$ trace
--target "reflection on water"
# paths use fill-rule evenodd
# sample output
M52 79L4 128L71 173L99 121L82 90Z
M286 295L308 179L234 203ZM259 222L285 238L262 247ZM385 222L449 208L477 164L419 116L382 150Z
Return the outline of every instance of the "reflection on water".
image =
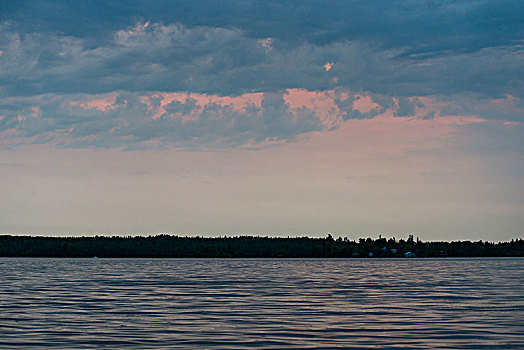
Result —
M352 259L348 260L216 259L24 259L1 258L0 263L0 348L10 348L51 346L59 348L224 348L344 348L348 349L377 348L428 349L441 348L472 349L524 349L524 259L421 259L407 260Z

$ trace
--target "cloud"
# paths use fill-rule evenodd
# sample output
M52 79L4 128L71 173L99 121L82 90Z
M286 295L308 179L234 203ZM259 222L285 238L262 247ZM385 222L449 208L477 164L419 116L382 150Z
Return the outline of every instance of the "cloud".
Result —
M415 115L415 111L416 103L413 99L405 98L406 97L402 97L398 98L395 98L394 101L395 102L397 107L394 114L397 117L410 117Z
M284 98L284 93L269 93L241 96L235 98L212 95L152 93L147 95L123 92L104 95L64 95L50 94L33 97L10 98L2 101L0 111L0 137L5 141L10 140L11 144L38 143L48 143L63 147L142 148L173 146L188 148L229 147L250 145L257 146L275 142L286 142L307 133L328 128L322 123L327 122L315 109L300 107L292 108Z
M523 121L524 100L524 26L519 15L524 9L522 1L507 1L503 6L493 1L480 2L465 0L427 3L416 1L334 1L327 5L321 1L233 1L224 3L206 0L198 7L187 1L159 1L154 3L132 0L123 4L96 0L80 4L32 1L0 4L0 131L5 143L49 142L66 147L161 147L169 144L184 147L226 147L287 141L314 131L337 129L345 120L374 118L390 111L397 117L428 119L454 116L519 123Z
M442 47L430 41L424 44L413 38L406 38L403 44L393 45L384 37L374 37L364 31L359 39L350 35L334 34L334 39L319 43L312 39L291 42L287 37L275 32L275 36L254 37L250 27L187 26L178 22L167 24L161 22L141 21L107 33L104 40L95 40L87 35L75 36L52 31L24 32L21 24L16 25L11 22L3 22L0 32L0 43L3 52L0 58L0 74L4 82L1 93L5 96L26 95L49 93L86 93L93 94L124 90L132 92L159 91L188 91L211 94L236 95L248 92L276 92L293 88L301 88L313 91L343 87L348 89L402 97L432 95L449 96L462 93L474 93L495 98L510 94L522 98L524 89L522 79L515 78L524 75L524 53L522 41L504 38L495 44L468 48L468 41L461 42L460 48ZM480 32L471 32L477 41L481 41ZM504 32L510 38L514 34ZM316 28L320 33L326 29Z
M335 0L328 3L322 0L290 0L283 3L277 0L256 0L228 1L202 0L197 7L191 0L158 0L153 3L145 0L129 0L124 2L96 0L79 3L67 3L55 0L44 1L28 0L13 2L3 2L0 6L0 20L9 20L18 23L16 29L22 32L58 32L78 38L92 38L97 41L103 41L117 30L135 25L138 21L156 23L179 23L187 27L212 27L243 30L249 37L261 39L272 38L292 46L304 42L321 45L345 41L373 41L385 47L409 46L409 55L433 55L451 50L467 51L471 52L486 47L512 45L521 40L524 35L521 16L524 10L524 4L518 0L511 0L503 2L466 0L422 2L415 0L345 1Z
M302 89L290 89L278 92L248 93L232 97L197 93L163 92L133 93L124 91L93 95L81 94L68 95L50 94L26 97L13 97L0 99L0 136L4 144L47 143L62 147L80 147L123 148L128 149L173 147L190 148L261 147L268 144L294 141L297 137L318 131L326 131L338 129L344 121L352 119L371 119L387 114L412 120L448 119L453 123L465 124L492 121L521 125L524 112L524 103L513 95L500 99L481 99L469 97L446 99L439 97L425 97L393 98L387 95L355 93L345 89L338 88L324 91L310 91Z
M408 98L414 105L414 116L421 117L426 114L432 112L432 114L442 117L457 115L466 116L471 116L488 120L501 121L505 121L513 123L520 123L524 122L524 100L512 95L507 95L500 98L483 98L479 95L463 94L450 97L436 96L423 96Z

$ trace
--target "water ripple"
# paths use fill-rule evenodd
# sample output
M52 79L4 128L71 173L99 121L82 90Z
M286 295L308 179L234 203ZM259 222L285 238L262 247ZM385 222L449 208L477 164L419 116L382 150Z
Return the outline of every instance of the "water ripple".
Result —
M524 294L521 289L524 278L524 259L417 259L413 260L343 259L286 260L281 259L25 259L1 258L0 266L0 348L130 348L143 349L156 348L269 349L273 348L418 349L524 349Z

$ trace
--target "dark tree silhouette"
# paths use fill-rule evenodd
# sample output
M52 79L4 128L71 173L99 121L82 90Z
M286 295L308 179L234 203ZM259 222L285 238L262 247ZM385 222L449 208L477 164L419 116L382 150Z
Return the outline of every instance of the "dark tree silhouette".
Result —
M165 235L142 237L99 236L91 237L40 237L0 235L0 256L10 257L171 257L188 258L192 257L205 258L316 258L369 257L372 252L374 257L403 257L405 252L414 252L417 257L520 257L524 256L524 241L516 238L510 242L493 243L480 241L423 242L410 235L406 241L402 239L398 241L394 238L387 240L381 236L377 240L360 238L357 243L346 238L335 240L330 234L325 238L311 238L307 237L291 238L283 238L248 236L207 238L201 237L184 237Z

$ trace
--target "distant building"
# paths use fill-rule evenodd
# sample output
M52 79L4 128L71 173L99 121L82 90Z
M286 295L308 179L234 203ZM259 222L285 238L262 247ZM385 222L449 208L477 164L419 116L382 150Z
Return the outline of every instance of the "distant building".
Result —
M408 252L403 255L407 258L414 258L416 257L415 253L411 252Z

